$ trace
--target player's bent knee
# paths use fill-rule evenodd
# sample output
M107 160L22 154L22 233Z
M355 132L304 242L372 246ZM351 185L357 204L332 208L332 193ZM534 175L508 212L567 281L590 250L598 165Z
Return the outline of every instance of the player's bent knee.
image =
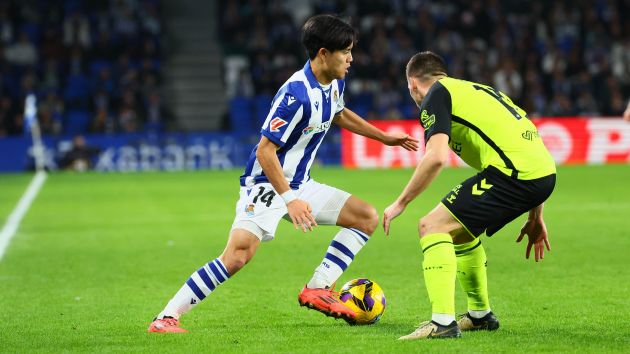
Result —
M458 222L447 222L441 219L433 217L430 215L422 217L418 223L418 227L419 237L421 238L428 235L438 233L445 233L449 234L453 237L457 235L461 231L462 232L466 232L461 226Z
M241 269L251 260L251 256L247 250L240 250L236 252L235 253L232 262L233 266L236 268Z
M366 211L365 224L365 231L368 236L372 235L378 226L379 224L379 217L378 213L374 207L370 206L369 205Z
M370 205L366 205L356 217L355 225L353 227L363 232L369 236L371 236L379 225L379 217L378 213L375 208Z
M429 217L425 216L420 219L418 223L418 229L419 237L421 238L428 234L432 233L433 227L434 226Z
M253 252L248 249L238 249L234 250L226 250L222 256L222 261L226 267L231 276L244 267L251 259L253 256Z

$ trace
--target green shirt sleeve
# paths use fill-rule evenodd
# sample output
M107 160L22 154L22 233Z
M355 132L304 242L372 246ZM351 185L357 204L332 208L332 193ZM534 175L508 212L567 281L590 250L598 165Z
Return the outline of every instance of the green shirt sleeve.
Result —
M443 133L449 136L449 140L450 142L451 130L452 106L451 95L447 89L438 81L430 88L420 107L421 113L420 122L425 130L425 146L431 136L437 133Z

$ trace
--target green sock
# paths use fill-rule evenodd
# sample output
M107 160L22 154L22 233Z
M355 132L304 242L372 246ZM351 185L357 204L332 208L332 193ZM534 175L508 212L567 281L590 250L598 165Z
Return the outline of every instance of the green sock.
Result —
M454 294L456 271L456 259L451 236L445 233L438 233L425 236L420 239L421 248L424 254L423 266L425 283L434 314L455 314L454 298Z
M467 293L468 310L481 311L490 309L487 285L486 260L487 260L485 251L479 239L476 239L471 242L454 246L457 262L457 277L462 288Z

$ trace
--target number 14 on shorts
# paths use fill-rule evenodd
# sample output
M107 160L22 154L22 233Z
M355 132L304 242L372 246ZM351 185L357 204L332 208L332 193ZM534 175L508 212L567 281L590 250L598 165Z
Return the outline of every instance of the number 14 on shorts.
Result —
M263 203L268 207L270 207L274 197L276 196L276 192L272 189L267 190L264 186L258 186L258 191L252 201L255 204L259 201Z

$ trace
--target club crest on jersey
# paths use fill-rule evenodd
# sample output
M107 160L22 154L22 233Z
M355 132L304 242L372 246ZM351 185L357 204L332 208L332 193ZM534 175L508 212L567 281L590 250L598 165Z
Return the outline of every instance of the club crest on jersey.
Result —
M254 210L255 206L254 204L250 204L246 206L245 211L247 215L248 216L250 217L254 216L255 212Z
M308 126L307 128L303 129L303 135L308 135L314 133L318 133L322 132L327 131L330 126L332 121L331 120L320 124L316 126Z
M270 131L273 132L278 132L280 127L281 127L287 124L288 123L284 120L278 117L276 117L270 121Z
M425 130L430 128L435 122L435 116L434 114L428 115L427 110L423 110L421 113L421 123L423 127Z

